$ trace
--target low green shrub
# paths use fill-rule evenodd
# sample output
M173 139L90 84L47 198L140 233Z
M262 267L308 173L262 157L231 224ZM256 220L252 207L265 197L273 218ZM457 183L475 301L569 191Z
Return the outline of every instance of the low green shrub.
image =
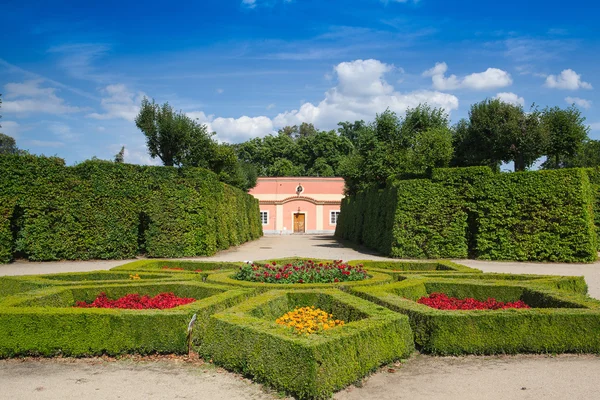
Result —
M361 260L352 260L347 262L352 265L356 265L360 264L370 270L388 270L408 272L436 271L442 273L450 272L475 273L481 273L479 269L472 268L446 260L438 260L430 262L416 261L383 261Z
M270 291L223 312L213 315L204 341L199 350L202 355L209 357L217 364L252 376L257 380L300 398L328 398L334 392L361 378L383 364L409 355L413 349L412 334L406 317L352 296L335 290L315 291ZM312 305L334 314L334 318L346 318L349 322L343 326L308 336L299 336L291 332L290 328L275 324L275 319L298 306Z
M50 287L23 294L6 297L0 302L0 358L31 355L52 356L58 355L75 356L87 356L104 354L113 355L128 353L148 354L153 353L174 353L179 354L187 352L187 326L193 314L197 314L198 320L194 334L194 341L198 344L202 343L209 316L240 302L251 295L251 290L237 290L194 282L166 283L136 283L94 286ZM153 295L171 291L178 294L201 299L188 305L166 310L134 310L74 308L75 301L92 301L100 291L106 292L109 297L116 298L129 293L136 293Z
M417 347L424 352L441 355L521 353L551 353L574 352L600 353L600 302L575 293L548 289L548 286L531 281L513 282L507 280L494 281L447 279L420 277L382 286L348 288L352 293L409 316ZM478 300L486 300L489 296L501 301L522 300L534 308L517 310L513 309L486 311L446 311L434 309L415 302L416 300L433 292L441 292L453 297L461 298L472 297Z
M391 275L379 272L373 272L369 273L369 278L359 281L355 281L332 283L299 283L291 284L269 283L243 281L234 278L235 272L231 271L211 274L207 276L206 281L224 285L229 285L257 289L261 291L272 289L304 289L327 288L335 287L343 290L347 287L361 285L376 285L391 282L393 279Z
M170 272L193 272L199 270L206 272L213 272L232 269L237 269L244 263L234 262L197 261L165 260L149 259L151 260L139 260L128 263L112 268L111 271L142 271L170 273Z

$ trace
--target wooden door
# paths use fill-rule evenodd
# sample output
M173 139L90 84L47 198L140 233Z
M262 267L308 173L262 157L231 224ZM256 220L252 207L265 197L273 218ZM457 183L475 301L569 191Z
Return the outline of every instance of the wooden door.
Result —
M294 233L304 233L305 231L305 214L295 213L294 216Z

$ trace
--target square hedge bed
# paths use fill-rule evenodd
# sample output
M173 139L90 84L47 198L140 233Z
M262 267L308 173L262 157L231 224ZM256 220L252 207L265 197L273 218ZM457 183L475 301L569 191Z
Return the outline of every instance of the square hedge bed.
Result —
M192 281L151 283L138 281L124 284L81 285L47 287L25 293L8 296L0 300L0 358L30 355L52 356L56 355L87 356L103 354L114 355L126 353L187 353L187 326L193 314L197 314L193 340L200 344L209 315L236 304L252 295L252 291L212 285ZM187 305L165 310L143 310L80 308L74 307L77 301L92 302L100 292L105 292L108 298L115 299L131 293L154 296L163 292L172 292L178 296L199 299Z
M212 358L216 363L252 376L256 379L300 398L323 398L363 377L384 363L408 356L414 350L413 337L407 317L338 290L305 290L299 291L275 290L267 292L222 312L213 315L199 351L203 356ZM346 325L308 336L297 335L288 327L276 324L275 320L296 307L313 305L335 316L334 318L346 321Z
M577 293L550 289L533 281L523 282L446 279L420 277L380 286L349 288L351 292L409 317L416 346L423 352L441 355L519 353L556 353L571 352L600 353L600 302ZM442 292L451 297L462 298L471 297L482 301L492 297L504 302L522 300L529 305L531 309L482 310L465 311L458 310L436 310L415 301L434 292Z

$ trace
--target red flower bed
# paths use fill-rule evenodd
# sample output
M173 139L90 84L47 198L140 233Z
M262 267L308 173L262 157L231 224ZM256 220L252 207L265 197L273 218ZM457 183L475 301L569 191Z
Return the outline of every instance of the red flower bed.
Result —
M362 265L352 266L343 263L342 260L337 260L332 263L327 262L325 263L309 260L279 265L275 262L268 264L244 264L234 276L235 279L256 282L289 284L298 283L332 283L362 280L368 278L367 272L362 267Z
M191 298L181 298L176 296L172 293L162 293L152 297L146 295L142 296L138 294L129 294L116 300L112 300L108 299L105 293L101 293L93 302L88 304L84 301L77 302L75 307L84 308L105 308L128 309L168 309L194 302L197 299Z
M417 302L428 306L434 308L442 310L492 310L513 308L524 309L530 308L527 304L520 300L513 302L500 302L493 298L489 298L485 301L480 301L473 298L458 299L449 297L443 293L432 293L427 297L421 297Z

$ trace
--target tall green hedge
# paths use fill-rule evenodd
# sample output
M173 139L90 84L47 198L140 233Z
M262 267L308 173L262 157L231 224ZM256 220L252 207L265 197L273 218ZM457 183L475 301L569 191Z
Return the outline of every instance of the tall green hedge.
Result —
M592 189L594 200L593 206L594 210L594 225L595 223L597 237L600 237L600 166L595 168L587 168L586 171L589 178L590 184ZM597 250L600 251L600 238L597 241Z
M221 183L212 172L199 168L179 169L171 167L153 167L97 161L87 161L73 167L66 167L62 159L31 156L0 156L0 262L9 262L15 255L34 260L86 259L112 259L131 258L140 253L153 257L182 257L214 254L217 250L258 238L262 233L257 200L240 190Z
M597 247L593 211L593 196L588 177L584 170L554 170L550 171L526 172L511 174L498 174L482 182L476 201L478 228L476 239L476 252L478 258L496 260L516 260L563 261L570 262L593 261L597 258L596 251Z
M511 173L493 173L488 167L469 167L471 168L434 169L430 179L398 181L384 190L369 190L343 200L336 236L359 243L393 257L412 258L465 258L469 256L481 259L496 260L586 262L595 260L598 243L594 221L600 226L600 217L595 216L594 208L599 209L600 175L596 170L573 169Z
M467 221L455 189L427 180L418 179L398 182L383 190L372 189L347 198L342 202L341 213L336 229L337 236L359 243L388 255L401 258L464 258L467 254L467 247L465 235Z

